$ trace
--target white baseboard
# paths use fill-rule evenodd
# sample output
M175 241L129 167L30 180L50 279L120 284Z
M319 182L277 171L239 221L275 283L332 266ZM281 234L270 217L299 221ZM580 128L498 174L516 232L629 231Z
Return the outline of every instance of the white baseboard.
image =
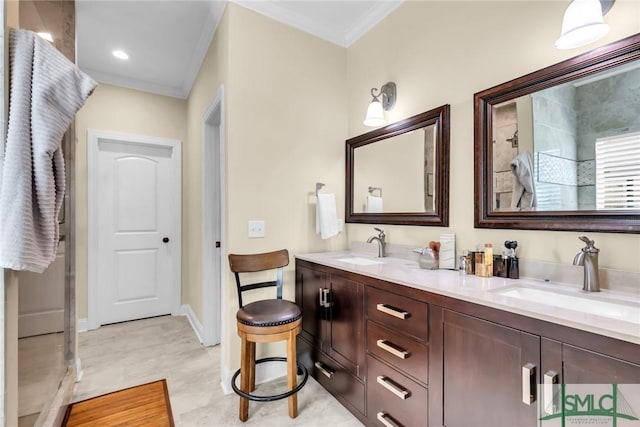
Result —
M18 337L20 338L64 331L64 309L60 309L26 314L20 314L18 317L18 329L19 333Z
M256 384L260 384L272 381L279 378L286 376L286 362L266 362L256 366ZM234 373L230 371L224 366L221 373L221 387L225 396L234 392L231 386L231 379Z
M203 338L202 340L203 332L203 327L202 325L189 304L183 304L181 307L181 314L186 316L190 323L200 342L203 343Z
M87 332L88 330L88 319L86 318L80 318L82 319L78 319L77 322L76 326L77 332Z

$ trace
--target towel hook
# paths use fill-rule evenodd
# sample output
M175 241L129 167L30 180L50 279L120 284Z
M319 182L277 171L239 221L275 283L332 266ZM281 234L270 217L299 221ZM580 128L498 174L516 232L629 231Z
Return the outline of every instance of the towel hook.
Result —
M320 191L325 185L325 184L320 182L316 182L316 196L318 196L319 189Z
M380 187L374 187L370 186L368 187L368 191L372 196L374 191L379 191L379 197L382 197L382 188Z

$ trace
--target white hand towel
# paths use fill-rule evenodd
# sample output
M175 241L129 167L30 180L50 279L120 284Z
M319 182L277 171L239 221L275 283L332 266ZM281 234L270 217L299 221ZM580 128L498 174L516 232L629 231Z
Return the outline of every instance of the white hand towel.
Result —
M367 195L366 208L366 212L369 213L382 213L383 211L383 201L382 197Z
M340 230L339 223L337 217L335 195L331 194L322 193L317 195L316 216L316 233L320 235L322 239L327 239L338 234Z
M515 177L512 194L511 207L512 210L531 210L537 206L534 183L533 168L531 158L528 152L524 151L516 156L510 163L511 169Z
M64 200L65 182L64 160L61 145L63 136L78 111L96 86L95 81L81 71L54 47L31 31L11 29L9 46L10 54L10 75L9 116L7 136L0 189L0 267L42 273L55 258L58 242L58 213Z

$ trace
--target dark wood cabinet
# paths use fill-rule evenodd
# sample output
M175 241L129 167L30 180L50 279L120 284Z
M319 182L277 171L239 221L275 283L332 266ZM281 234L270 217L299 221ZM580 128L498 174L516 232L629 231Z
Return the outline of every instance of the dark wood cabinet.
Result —
M583 396L593 393L610 393L608 386L619 385L621 392L626 390L624 385L629 384L635 385L640 384L640 365L550 339L542 338L541 345L541 354L542 360L540 397L541 415L547 416L561 412L563 402L561 402L562 395L559 391L560 384L566 385L565 392L571 400L576 393ZM606 404L612 403L607 399Z
M364 337L363 314L364 288L363 284L332 274L329 281L329 292L327 296L328 314L329 321L324 324L326 328L324 332L323 349L327 354L341 364L359 378L364 379L364 356Z
M314 345L321 346L321 334L327 314L323 312L324 307L319 306L323 291L326 287L327 279L327 275L323 272L297 265L296 268L296 302L300 307L303 314L301 336Z
M444 425L451 427L487 426L500 427L518 427L536 426L537 404L536 405L537 374L540 364L540 337L455 312L444 310L443 333Z
M640 384L640 345L525 316L301 260L296 260L296 300L303 310L303 329L298 338L298 357L310 370L313 376L367 426L501 427L533 427L541 425L538 417L556 414L562 409L557 393L561 384L618 384L622 391L625 384Z
M640 365L632 363L616 358L552 340L543 338L541 347L542 361L542 375L552 376L557 373L557 383L574 384L640 384Z
M304 265L298 260L296 266L296 302L301 308L303 314L302 331L298 338L298 358L309 370L314 378L330 391L352 412L363 419L365 412L365 384L366 367L364 345L364 285L335 273L330 273Z
M371 286L366 287L367 372L367 417L371 425L384 426L424 427L428 426L428 327L428 305L423 302Z

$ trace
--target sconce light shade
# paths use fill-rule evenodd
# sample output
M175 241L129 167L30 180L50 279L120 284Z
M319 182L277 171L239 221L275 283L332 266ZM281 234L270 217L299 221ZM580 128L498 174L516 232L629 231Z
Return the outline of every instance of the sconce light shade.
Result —
M385 120L383 111L383 107L378 99L374 99L369 105L364 123L367 126L380 126L385 124Z
M396 86L394 82L388 82L380 88L379 92L376 96L375 92L379 90L375 88L371 88L371 94L373 98L368 108L366 117L363 123L367 126L380 126L385 124L384 111L389 111L394 107L396 99ZM380 101L379 97L382 97L382 101Z
M583 46L595 41L605 36L610 31L610 26L603 21L602 6L600 0L573 0L568 7L564 14L560 39L559 37L554 46L559 49L570 49Z

